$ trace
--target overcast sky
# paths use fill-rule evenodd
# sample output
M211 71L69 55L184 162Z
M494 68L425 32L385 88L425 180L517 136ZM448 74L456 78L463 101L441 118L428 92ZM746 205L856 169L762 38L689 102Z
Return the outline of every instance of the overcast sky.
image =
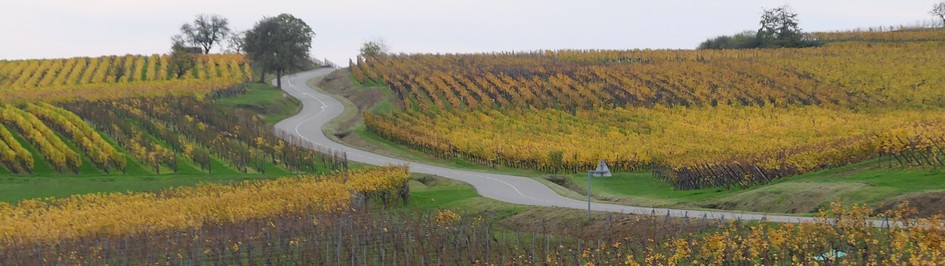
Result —
M262 17L289 13L307 22L316 32L312 50L312 56L329 59L343 65L357 54L357 47L366 40L381 38L387 41L394 52L466 52L521 51L543 49L618 49L651 48L691 49L708 37L755 29L763 9L788 4L794 8L805 31L839 30L860 27L909 24L932 19L928 12L937 0L750 1L746 0L639 1L615 0L337 0L330 1L314 0L205 0L201 1L181 0L142 1L138 0L0 0L0 59L51 58L121 54L142 54L163 53L169 50L171 36L178 33L181 24L192 20L197 13L217 14L228 18L233 29L246 30Z

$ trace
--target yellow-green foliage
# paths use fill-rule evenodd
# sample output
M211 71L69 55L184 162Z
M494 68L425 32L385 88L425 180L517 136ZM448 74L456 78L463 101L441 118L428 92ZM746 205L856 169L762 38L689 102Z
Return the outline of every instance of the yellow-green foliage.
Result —
M54 243L58 240L104 234L112 236L132 235L163 230L199 227L206 223L227 223L284 214L329 212L347 210L351 196L351 191L359 189L374 189L370 192L390 189L393 182L405 182L408 177L407 167L389 167L375 169L333 173L325 176L287 177L274 180L249 182L232 185L205 184L194 187L184 187L169 189L156 193L145 192L77 195L60 199L34 199L22 201L15 205L0 203L0 249L7 245L29 241Z
M241 55L196 55L197 64L188 74L178 78L168 73L168 55L159 55L145 56L127 55L125 56L107 56L94 58L82 57L63 59L48 59L0 61L0 102L69 101L79 99L111 99L141 96L154 96L175 95L202 96L214 90L230 87L243 82L252 75L250 67Z

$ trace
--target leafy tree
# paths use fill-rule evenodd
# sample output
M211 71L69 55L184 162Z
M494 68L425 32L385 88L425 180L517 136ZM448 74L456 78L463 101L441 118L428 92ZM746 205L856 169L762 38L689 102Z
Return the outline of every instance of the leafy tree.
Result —
M389 49L388 44L384 40L380 39L375 39L377 40L368 41L362 44L360 51L360 55L365 58L373 58L378 55L387 53Z
M760 47L770 47L774 48L781 47L803 47L812 46L813 44L806 40L799 25L797 14L787 4L773 9L764 10L760 22L760 27L757 33L757 37L760 43Z
M929 12L934 16L936 16L941 19L943 23L943 27L945 27L945 2L940 2L934 5L933 4L933 9Z
M314 31L302 20L288 14L282 14L275 17L264 18L245 34L243 49L248 56L260 69L260 81L264 83L265 73L274 72L278 76L277 86L281 88L281 77L285 72L303 69L309 62L309 53L312 39L315 35Z
M175 38L172 45L172 49L168 63L168 72L172 74L175 78L179 79L190 70L196 66L197 62L196 58L187 48L181 40Z
M788 5L766 10L763 12L760 23L761 26L758 32L759 37L766 39L777 39L791 37L800 34L801 30L798 25L797 19L797 15Z
M276 64L276 48L274 44L278 41L272 39L279 28L276 18L263 18L261 21L257 22L253 28L245 33L243 44L244 51L255 67L259 69L259 83L265 82L265 74L272 69L272 65Z
M192 23L186 23L182 25L180 29L183 37L186 38L187 42L193 45L202 47L205 54L209 54L210 50L214 44L222 42L230 33L228 19L215 15L209 15L201 14L196 17Z

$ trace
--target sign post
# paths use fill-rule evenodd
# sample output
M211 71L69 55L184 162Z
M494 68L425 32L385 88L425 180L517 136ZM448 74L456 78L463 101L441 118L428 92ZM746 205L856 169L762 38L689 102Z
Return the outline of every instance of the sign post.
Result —
M591 179L592 175L597 172L594 170L592 170L588 172L588 180L586 195L587 193L588 213L588 220L591 220Z
M587 190L586 192L587 196L588 210L587 208L588 214L588 220L591 220L592 215L591 212L591 188L592 186L591 177L595 175L606 176L611 176L612 174L604 160L601 160L598 165L596 169L588 171Z

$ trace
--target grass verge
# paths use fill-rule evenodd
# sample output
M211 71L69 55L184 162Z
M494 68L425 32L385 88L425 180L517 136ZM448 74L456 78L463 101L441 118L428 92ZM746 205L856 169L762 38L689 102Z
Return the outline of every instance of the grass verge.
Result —
M214 101L215 104L229 109L249 112L253 113L259 117L268 125L272 125L286 118L296 114L300 111L302 107L300 102L296 99L288 96L281 90L270 85L262 83L248 83L246 89L246 93L240 96L218 99Z

